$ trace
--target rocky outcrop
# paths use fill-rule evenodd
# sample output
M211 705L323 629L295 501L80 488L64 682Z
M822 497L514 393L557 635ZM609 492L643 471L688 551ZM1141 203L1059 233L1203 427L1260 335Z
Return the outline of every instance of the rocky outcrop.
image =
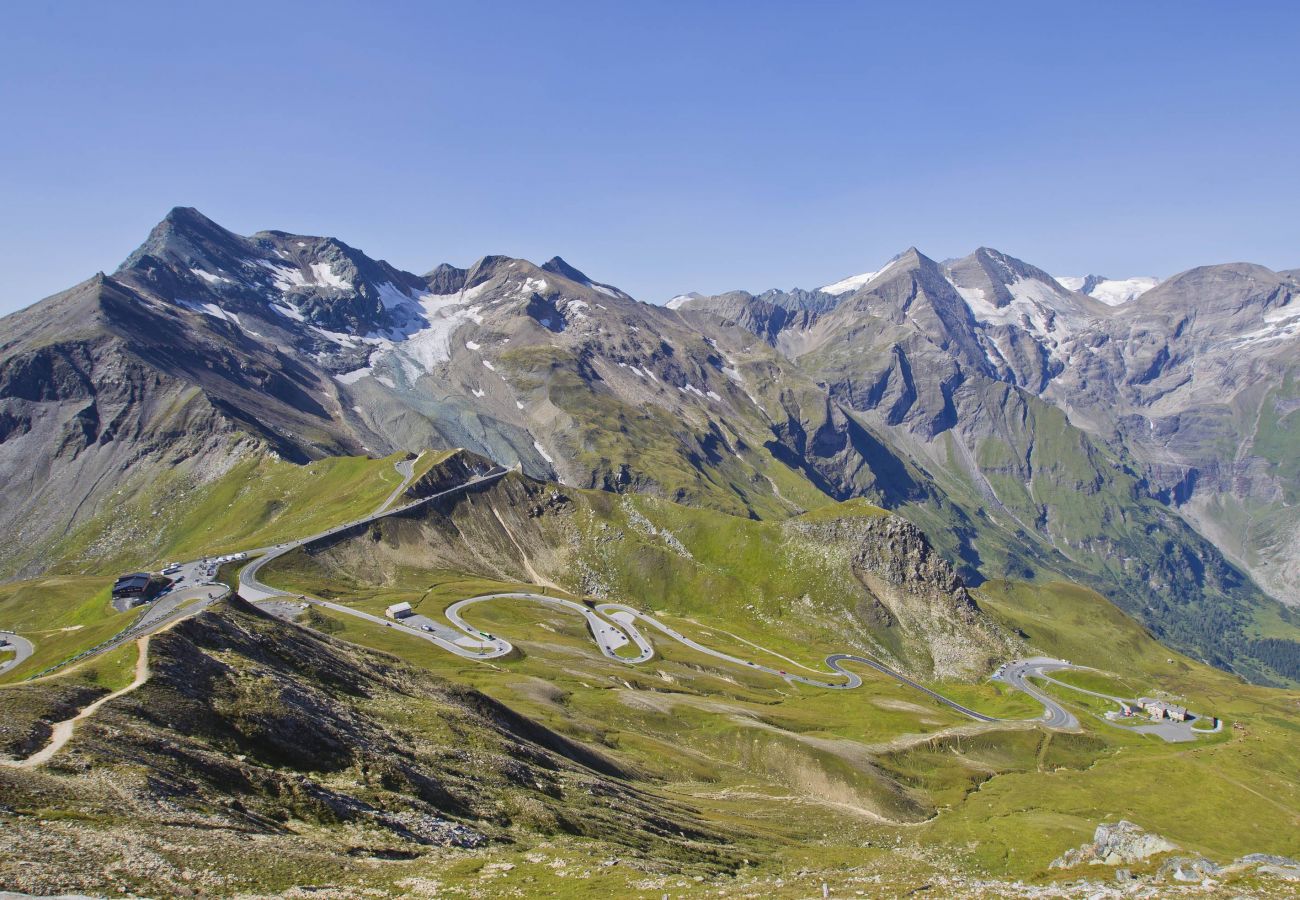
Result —
M881 512L873 515L850 515L840 519L811 521L796 519L786 524L786 530L816 542L840 548L849 556L851 568L863 587L864 597L857 610L859 617L884 633L885 642L909 669L925 677L969 677L985 673L996 658L1004 658L1017 648L1015 640L984 614L950 563L932 546L920 529L905 519Z
M1050 864L1052 868L1067 869L1086 864L1101 864L1115 866L1137 863L1153 856L1178 850L1177 845L1156 834L1149 833L1137 825L1125 819L1113 824L1102 823L1096 828L1093 840L1077 848L1069 850Z

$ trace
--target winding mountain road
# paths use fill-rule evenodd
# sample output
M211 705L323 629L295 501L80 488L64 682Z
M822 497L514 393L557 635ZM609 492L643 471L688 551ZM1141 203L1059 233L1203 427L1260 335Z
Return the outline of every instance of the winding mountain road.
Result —
M402 478L401 482L377 508L375 513L381 513L393 504L410 483L414 476L414 467L424 455L423 451L415 457L399 461L394 464L394 468Z
M30 657L34 650L34 646L31 641L13 632L5 631L0 631L0 649L11 650L15 653L12 658L0 663L0 673L17 666Z
M864 665L921 692L949 708L976 721L990 723L1005 721L973 710L872 659L852 654L833 654L825 660L832 672L844 676L844 682L827 681L796 674L723 652L697 642L655 618L623 604L606 603L591 607L567 599L526 592L506 592L481 595L457 601L445 610L446 619L466 636L453 640L415 625L423 616L412 617L412 625L402 619L390 620L333 602L304 595L280 594L266 603L291 595L301 601L397 630L406 635L430 642L456 655L482 661L504 657L514 649L509 641L467 623L461 612L471 605L493 600L523 600L573 612L582 615L603 656L631 666L654 658L654 647L635 624L638 620L690 649L752 671L763 672L791 682L827 689L850 690L863 685L862 676L844 667L845 662ZM1027 685L1023 689L1044 704L1045 712L1037 721L1053 729L1078 729L1078 721L1054 700ZM1042 659L1034 661L1057 669L1073 667L1063 661ZM618 649L632 644L637 648L636 655L621 655Z
M801 675L729 654L697 642L650 615L623 604L603 603L592 606L563 598L527 592L503 592L464 598L445 609L446 620L464 636L428 619L422 627L415 626L423 617L415 616L408 625L330 601L275 589L258 578L262 566L296 549L386 517L394 516L442 498L503 477L509 471L499 466L454 487L391 509L387 508L411 480L417 459L395 464L404 481L375 513L307 537L247 552L257 556L240 571L239 595L250 602L277 605L294 599L422 639L463 658L486 661L507 656L515 649L509 641L477 628L463 619L462 611L475 604L497 600L514 600L537 603L581 615L604 657L631 666L654 658L654 647L638 627L639 622L697 652L749 670L767 673L788 682L835 690L853 690L865 683L859 674L844 667L849 663L867 666L978 722L992 723L1006 721L977 712L872 659L852 654L832 654L824 664L844 681L828 681ZM196 581L212 563L203 560L186 563L182 568L190 584L153 603L134 624L108 641L73 658L81 659L110 650L134 638L141 650L135 678L129 686L102 697L71 718L55 724L50 744L26 759L2 761L4 765L30 767L46 762L69 740L76 724L110 701L141 686L148 678L147 656L149 637L199 612L230 592L227 585ZM1052 729L1078 729L1079 721L1056 701L1027 682L1029 676L1073 667L1066 661L1036 658L1008 663L996 677L1040 701L1046 712L1036 721ZM32 653L32 643L12 633L3 632L18 654L1 668L18 665ZM619 654L627 646L635 646L633 655Z
M1062 730L1074 730L1080 728L1078 719L1051 696L1039 690L1028 681L1030 677L1047 677L1046 672L1075 668L1065 661L1041 657L1036 657L1008 663L1000 675L995 675L994 680L1002 681L1031 696L1043 704L1045 711L1042 721L1046 727Z
M498 467L488 473L476 476L463 484L392 509L386 509L318 534L266 549L240 572L239 594L251 602L264 602L288 597L399 630L462 657L486 661L506 656L514 649L508 641L476 628L465 621L460 612L470 605L491 600L525 600L582 614L603 656L630 666L653 659L654 647L635 624L638 620L697 652L755 671L765 672L788 681L826 689L849 690L864 684L860 675L844 667L844 663L862 664L917 690L961 714L981 723L1002 721L960 704L873 659L851 654L834 654L826 658L826 667L845 678L843 682L815 679L737 657L703 645L656 619L626 605L608 602L592 608L566 599L525 592L496 593L467 598L452 604L445 610L446 619L465 636L454 638L435 622L423 628L383 618L338 603L276 589L259 580L261 567L297 548L388 516L396 515L429 502L504 476L508 470ZM1041 701L1046 709L1039 721L1051 728L1078 729L1078 721L1052 698L1020 680L1010 684ZM620 655L617 650L630 644L637 646L636 655ZM1070 668L1069 664L1058 660L1038 660L1057 668ZM401 469L406 483L410 473Z
M444 497L496 480L506 475L508 470L498 466L484 474L475 476L462 484L391 509L383 509L364 517L335 527L311 536L254 551L249 551L249 556L259 552L259 556L243 568L239 574L239 593L243 598L252 602L293 595L266 585L259 580L258 573L264 565L298 548L339 534L368 523L403 513Z

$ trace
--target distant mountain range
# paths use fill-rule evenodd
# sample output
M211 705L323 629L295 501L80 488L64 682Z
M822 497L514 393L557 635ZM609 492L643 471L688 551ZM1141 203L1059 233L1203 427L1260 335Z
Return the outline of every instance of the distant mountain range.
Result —
M1262 682L1296 678L1300 572L1300 275L1243 263L1202 267L1167 278L1060 277L989 248L941 264L910 248L880 269L810 290L680 296L657 307L593 279L558 257L543 264L490 255L464 269L443 263L422 276L405 272L334 239L267 231L240 237L190 209L174 209L114 274L96 276L0 321L0 527L16 538L0 548L0 575L93 569L104 547L121 545L155 502L175 502L248 456L273 453L290 460L458 446L572 485L647 492L744 516L772 519L836 500L865 496L908 517L970 578L1064 578L1093 585L1171 644Z

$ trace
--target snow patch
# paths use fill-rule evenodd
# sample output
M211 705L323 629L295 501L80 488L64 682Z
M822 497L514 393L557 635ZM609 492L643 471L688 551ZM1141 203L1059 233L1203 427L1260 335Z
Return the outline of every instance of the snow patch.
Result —
M471 393L477 398L481 398L485 396L485 391L478 389L472 389Z
M311 270L317 282L332 288L347 290L351 290L353 286L335 273L329 263L315 263L311 265Z
M484 367L491 371L496 371L492 363L485 359L481 361Z
M299 322L304 322L305 318L297 309L286 305L276 304L272 304L271 309L286 318Z
M820 292L838 295L854 291L860 288L872 280L879 273L873 271L850 276L834 283L819 288Z
M665 303L666 308L675 310L680 309L686 303L695 299L691 294L682 294L672 298Z
M431 372L439 362L450 360L450 340L455 331L468 320L462 301L463 295L452 294L444 295L423 294L418 301L427 325L394 347L394 352L403 359L417 366L425 372Z
M309 327L322 336L333 342L342 346L351 347L355 347L358 342L358 338L353 335L328 330L317 326L313 325Z
M1241 345L1258 344L1300 336L1300 304L1294 303L1294 296L1284 305L1263 315L1264 327L1242 335L1235 343Z
M408 306L414 301L411 295L390 282L387 282L378 286L378 291L381 301L386 309L391 310Z
M481 345L473 341L466 341L464 346L468 349L472 351L477 351L481 349Z
M1017 324L1041 336L1046 336L1056 328L1051 314L1052 304L1058 297L1048 285L1035 279L1017 279L1006 286L1012 297L1011 302L999 308L986 298L984 290L980 288L964 288L952 283L954 288L966 303L976 320L984 324L1005 325Z
M535 449L544 460L549 464L554 465L555 461L546 451L538 440L534 440L533 445Z
M184 307L223 321L230 322L242 328L242 324L237 314L229 312L217 305L209 302L200 303L184 300L177 301Z
M857 290L882 275L899 262L899 257L891 260L879 270L853 275L831 284L821 287L820 291L834 295L839 295Z
M1118 306L1131 302L1160 283L1160 279L1152 277L1134 277L1126 279L1109 279L1100 281L1093 286L1088 295L1109 306ZM1072 291L1081 291L1087 282L1088 276L1054 276L1055 280L1065 288Z
M365 376L372 374L372 369L369 366L339 374L333 376L335 380L343 384L350 385L355 383Z
M302 271L294 267L276 264L266 260L257 259L251 262L266 269L270 272L275 286L282 292L286 292L309 285Z
M191 268L190 272L210 284L229 283L231 279L210 273L198 268Z

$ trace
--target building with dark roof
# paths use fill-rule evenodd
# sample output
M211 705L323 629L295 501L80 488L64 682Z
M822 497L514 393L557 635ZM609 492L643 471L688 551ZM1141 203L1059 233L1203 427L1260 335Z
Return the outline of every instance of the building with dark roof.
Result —
M150 590L151 576L147 573L133 573L119 577L115 582L112 589L113 598L136 597L144 597Z

